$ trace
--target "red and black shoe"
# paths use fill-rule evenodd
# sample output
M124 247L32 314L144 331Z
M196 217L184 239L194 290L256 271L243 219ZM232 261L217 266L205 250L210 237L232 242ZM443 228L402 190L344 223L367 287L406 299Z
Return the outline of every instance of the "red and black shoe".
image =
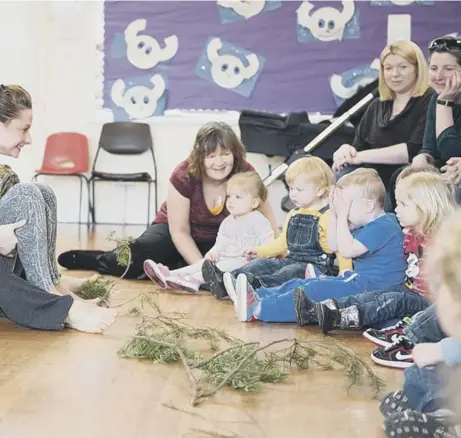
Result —
M383 366L402 369L407 368L413 365L412 351L415 345L403 335L398 340L388 347L381 347L375 350L371 354L371 359L376 363Z
M364 332L363 335L366 338L377 345L384 347L388 347L397 341L404 334L404 330L407 326L411 324L411 318L406 317L400 321L396 324L392 326L380 330L378 329L369 329Z

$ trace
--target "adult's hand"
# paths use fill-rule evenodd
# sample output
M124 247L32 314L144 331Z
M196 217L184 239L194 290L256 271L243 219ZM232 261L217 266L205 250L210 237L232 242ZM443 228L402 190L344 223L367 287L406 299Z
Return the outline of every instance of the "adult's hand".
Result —
M445 166L443 166L441 170L445 175L448 181L452 184L457 187L461 187L461 157L451 157L447 162Z
M338 172L349 164L353 164L353 162L357 155L356 149L351 145L347 144L343 144L333 155L333 165L332 167L334 172Z
M420 168L426 166L428 163L428 159L426 155L427 154L418 154L413 158L412 163L413 166L416 167Z
M440 100L457 101L461 96L461 72L455 71L451 76L446 79L444 90L442 92L439 96Z
M15 233L16 230L22 227L26 224L26 220L21 220L21 221L14 223L0 226L0 254L7 257L11 256L16 247L18 241Z

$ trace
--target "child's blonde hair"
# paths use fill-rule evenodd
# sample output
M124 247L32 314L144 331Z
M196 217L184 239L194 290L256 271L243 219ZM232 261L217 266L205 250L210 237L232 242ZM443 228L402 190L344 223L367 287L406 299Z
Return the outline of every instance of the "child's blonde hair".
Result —
M267 189L258 173L254 171L248 171L235 174L231 177L227 183L227 190L230 187L237 187L241 189L246 193L248 193L254 198L259 199L259 209L266 200L268 195Z
M428 279L430 288L432 293L437 293L442 285L446 286L451 294L456 294L461 301L461 211L459 210L446 217L435 234L432 243L425 260L425 278Z
M376 170L367 168L359 168L348 174L341 177L337 183L337 187L341 189L345 189L352 186L357 186L361 188L363 193L363 197L367 200L375 202L380 207L383 209L386 195L386 190L383 181Z
M414 166L410 164L403 169L398 176L396 180L396 184L397 184L403 179L409 176L417 173L426 172L432 173L440 175L440 172L438 168L431 164L426 164L422 166Z
M330 189L335 183L335 175L329 166L320 158L312 156L307 156L294 161L287 170L285 178L288 185L292 185L298 176L309 178L318 189L323 189L326 196Z
M441 175L432 171L420 171L400 179L397 184L396 189L396 194L400 192L416 205L420 218L420 226L417 232L424 236L431 235L439 229L443 217L455 210L455 202L452 189L443 178Z

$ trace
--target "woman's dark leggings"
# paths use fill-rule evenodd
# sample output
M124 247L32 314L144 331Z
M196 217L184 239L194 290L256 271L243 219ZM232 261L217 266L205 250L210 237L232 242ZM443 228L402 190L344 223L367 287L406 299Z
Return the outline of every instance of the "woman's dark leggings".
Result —
M157 263L161 263L167 266L171 269L175 269L187 265L182 257L176 249L171 237L168 224L152 224L146 231L131 244L132 263L125 278L137 278L143 275L143 264L146 259L151 259ZM117 263L115 251L109 251L97 256L97 264L96 268L98 272L104 275L108 275L121 276L126 268ZM213 246L215 242L196 242L198 248L203 255L207 253Z

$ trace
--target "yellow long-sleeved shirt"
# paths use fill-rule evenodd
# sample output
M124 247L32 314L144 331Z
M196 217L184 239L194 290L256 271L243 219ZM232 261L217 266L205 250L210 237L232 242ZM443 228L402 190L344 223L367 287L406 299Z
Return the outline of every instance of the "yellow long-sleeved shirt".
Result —
M287 235L288 224L293 216L298 214L311 215L319 217L318 230L319 235L318 237L320 246L325 253L332 254L333 252L328 245L327 233L328 225L331 215L330 209L323 213L316 210L306 208L292 209L288 214L281 233L275 240L268 244L257 248L257 256L261 258L270 258L285 255L288 250ZM337 251L335 254L337 258L340 272L347 269L352 270L352 260L342 257Z

